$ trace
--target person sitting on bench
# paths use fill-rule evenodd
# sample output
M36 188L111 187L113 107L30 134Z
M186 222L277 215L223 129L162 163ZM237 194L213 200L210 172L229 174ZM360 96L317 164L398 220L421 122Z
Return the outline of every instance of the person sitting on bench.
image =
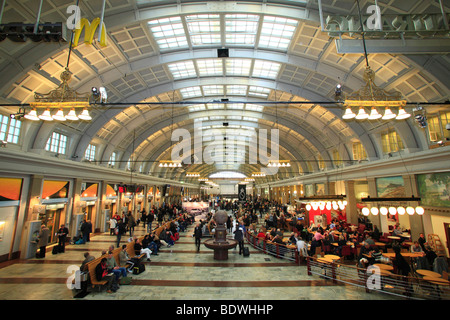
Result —
M97 281L107 281L107 285L106 283L108 293L112 293L113 292L112 287L113 283L115 280L114 274L109 272L106 265L107 260L106 258L102 258L100 263L96 266L95 271Z
M108 253L107 263L106 263L108 271L114 273L117 283L119 280L120 276L125 277L127 276L127 273L126 268L122 267L121 267L117 264L116 260L113 255L113 253L114 252L110 251Z

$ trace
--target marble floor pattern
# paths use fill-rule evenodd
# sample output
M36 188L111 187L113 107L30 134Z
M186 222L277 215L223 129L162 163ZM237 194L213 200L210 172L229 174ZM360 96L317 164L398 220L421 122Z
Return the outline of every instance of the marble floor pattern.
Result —
M66 282L71 273L66 272L71 265L80 266L84 252L88 251L95 257L99 257L102 250L106 250L111 244L115 245L115 236L104 233L91 236L91 242L81 245L67 245L65 253L53 255L49 247L45 259L14 260L0 264L0 300L223 300L368 300L394 300L393 296L376 293L366 293L364 289L342 284L333 284L331 280L322 279L317 276L308 276L306 266L275 258L250 247L250 257L242 257L235 248L229 251L229 260L222 262L213 260L213 250L202 246L200 252L196 252L192 231L195 226L191 225L186 232L180 233L180 238L174 246L161 248L158 256L152 256L152 262L146 262L146 271L138 275L129 274L133 279L131 285L122 285L116 293L92 292L83 298L75 299L73 291L67 288ZM146 232L143 225L137 227L133 235L140 236ZM122 243L126 243L128 237L122 237Z

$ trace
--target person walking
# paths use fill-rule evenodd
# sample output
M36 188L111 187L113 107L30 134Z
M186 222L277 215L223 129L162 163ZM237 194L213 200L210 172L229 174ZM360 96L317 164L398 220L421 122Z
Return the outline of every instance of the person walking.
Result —
M48 244L49 239L50 231L44 223L43 225L42 223L40 232L38 236L38 246L40 250L37 256L37 258L45 258L46 248L46 247Z
M193 236L195 239L195 244L197 248L197 252L201 251L200 250L200 247L202 235L202 227L200 221L196 226L194 230Z
M122 235L127 232L124 224L122 220L119 220L117 225L115 233L116 233L117 241L117 248L119 248Z
M130 238L131 237L133 236L133 232L136 225L136 221L131 212L128 212L128 214L127 218L128 218L127 222L130 234Z

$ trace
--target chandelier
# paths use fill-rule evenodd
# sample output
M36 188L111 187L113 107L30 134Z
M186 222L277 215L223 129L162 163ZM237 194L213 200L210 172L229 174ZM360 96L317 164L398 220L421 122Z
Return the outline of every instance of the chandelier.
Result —
M374 83L375 77L375 73L368 64L364 72L363 79L365 81L365 85L360 89L347 96L344 102L345 112L342 118L344 119L369 120L378 120L376 119L389 120L394 119L401 120L409 118L411 115L405 111L406 101L401 99L401 93L397 91L391 91L389 92L379 87ZM394 108L399 108L398 114L395 114L391 109ZM384 114L378 113L378 108L384 109ZM358 108L358 113L353 112L352 108ZM366 109L371 111L367 113Z
M361 212L364 216L368 216L371 214L375 216L379 214L386 216L387 214L394 215L404 215L405 213L409 215L415 215L413 214L424 215L424 208L419 205L415 206L410 203L412 202L419 203L422 199L414 196L410 197L404 197L382 198L373 198L369 197L360 199L363 202L367 203L372 203L370 208L366 207L362 208ZM386 205L379 205L379 202L384 202Z
M73 121L80 120L92 120L88 110L90 101L91 93L83 93L81 94L72 89L68 84L72 76L67 66L60 76L61 83L57 88L45 94L35 93L35 101L30 103L32 109L29 113L24 115L24 118L34 121L44 120L45 121L64 121L69 120ZM77 115L75 109L83 109L81 113ZM42 109L44 110L39 116L36 109ZM64 109L71 109L68 113L64 115ZM53 115L50 110L58 110Z
M391 91L389 92L375 85L375 72L370 68L366 46L364 28L361 15L360 5L358 0L356 0L357 6L358 8L362 39L366 64L366 68L363 75L363 80L365 81L365 85L360 89L347 96L343 104L346 109L342 119L371 120L375 120L380 119L385 120L389 120L393 119L402 120L409 118L411 115L405 111L406 101L401 98L401 93L397 91ZM336 97L340 96L342 92L342 88L339 84L336 88ZM384 109L384 115L380 114L376 108L380 108ZM398 108L398 114L393 113L391 108ZM353 112L352 108L358 108L358 113L357 114Z
M288 160L270 160L267 165L267 167L291 167L290 161Z
M159 167L170 168L181 168L182 166L182 165L181 161L162 160L161 160L159 163Z

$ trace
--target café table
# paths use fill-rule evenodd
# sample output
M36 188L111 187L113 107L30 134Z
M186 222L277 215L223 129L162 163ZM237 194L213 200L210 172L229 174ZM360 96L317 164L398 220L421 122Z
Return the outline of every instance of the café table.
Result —
M405 238L410 238L411 236L411 235L407 233L403 233L399 236Z
M377 246L384 247L387 245L385 243L381 242L375 242L376 247Z
M450 285L450 281L447 280L442 278L438 278L430 276L424 276L423 279L434 284L441 285Z
M435 278L440 278L442 277L441 274L437 273L436 272L424 269L417 269L416 272L421 275Z
M325 255L324 257L330 259L334 261L335 260L339 260L342 258L336 255L327 254L329 255Z
M415 258L423 256L423 253L417 252L401 252L401 254L404 258L405 257ZM382 255L388 258L395 258L395 253L391 252L389 253L383 253Z
M379 268L379 269L389 271L393 271L394 269L393 265L392 267L391 265L378 263L379 264L375 264L373 265Z
M323 258L318 258L317 260L318 262L330 264L333 263L333 260L329 258L325 257L321 257Z
M387 238L394 240L400 240L401 238L397 236L388 236Z

